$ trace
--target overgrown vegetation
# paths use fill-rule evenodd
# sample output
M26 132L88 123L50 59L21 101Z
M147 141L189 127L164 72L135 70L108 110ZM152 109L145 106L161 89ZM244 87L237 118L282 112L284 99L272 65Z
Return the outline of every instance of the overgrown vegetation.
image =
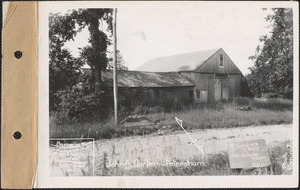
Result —
M156 123L156 125L139 127L128 127L116 126L113 121L113 116L108 116L109 119L99 122L99 120L84 122L61 123L60 118L54 115L50 116L50 138L73 137L73 138L88 137L99 139L104 139L126 136L135 135L158 134L159 130L165 133L170 133L180 129L174 118L177 117L183 120L184 127L189 130L200 129L225 128L258 125L266 125L285 124L292 123L293 117L292 111L293 109L293 104L292 100L274 99L267 100L259 99L237 98L229 102L205 103L189 105L181 110L166 112L163 107L146 107L140 106L132 113L143 115ZM251 110L247 111L240 110L240 107L251 105Z
M108 54L107 47L111 45L112 23L112 9L79 9L70 11L64 15L54 14L49 14L49 58L50 90L49 94L50 104L50 138L63 137L92 137L96 139L119 137L133 135L155 134L162 130L167 133L178 130L178 126L174 119L175 116L183 120L185 128L189 130L196 129L223 128L256 125L266 125L288 123L292 122L292 100L272 99L264 100L260 99L238 98L225 102L209 103L194 103L190 100L183 100L175 104L173 100L156 103L143 102L143 98L147 94L139 93L134 94L132 89L125 89L119 90L119 121L131 115L143 115L157 124L153 126L127 128L117 126L112 122L113 110L112 88L101 81L101 71L112 68ZM293 35L292 30L292 9L273 9L274 13L268 16L267 20L271 22L273 32L271 36L264 36L260 39L263 44L262 48L258 48L256 54L250 58L256 63L251 69L251 74L247 77L250 81L250 87L256 96L260 96L264 93L269 93L269 98L274 97L292 98L293 70L292 54L293 46L291 39ZM89 32L89 45L80 50L80 58L75 58L64 45L68 41L72 40L86 26ZM88 64L91 69L91 76L83 75L81 69L84 63ZM118 50L118 69L127 69L124 65L124 61ZM136 91L147 91L147 89L140 88ZM246 111L242 106L247 106Z
M50 13L49 18L49 90L49 95L50 115L55 116L55 120L61 123L79 122L88 121L101 121L107 117L113 107L112 90L101 80L101 71L108 69L109 70L113 68L112 63L112 53L107 50L109 45L112 45L111 38L113 32L112 27L112 9L73 9L64 14L59 13L55 14ZM90 35L88 40L89 45L79 49L80 56L75 58L65 46L66 42L73 40L84 28L88 29ZM119 50L117 50L117 70L127 70L124 60ZM85 75L81 69L84 65L89 65L91 71L90 75Z

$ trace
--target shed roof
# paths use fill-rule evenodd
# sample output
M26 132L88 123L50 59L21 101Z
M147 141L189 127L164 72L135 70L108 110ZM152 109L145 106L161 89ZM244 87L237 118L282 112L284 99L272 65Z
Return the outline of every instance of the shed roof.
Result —
M187 77L183 76L176 72L169 72L165 73L159 72L151 72L129 71L118 71L117 75L118 79L118 87L181 87L194 86L194 83L190 81ZM102 81L108 85L108 86L112 86L113 80L113 75L112 71L102 71ZM84 69L83 72L87 74L88 74L92 73L88 69Z
M150 60L145 63L136 69L136 70L140 71L157 72L164 72L185 71L194 71L219 50L222 48L217 48L219 49L211 49L188 53L169 56L156 58Z
M172 72L168 73L164 73L158 72L159 73L150 72L128 71L118 71L117 78L118 76L118 87L171 87L190 86L194 86L194 85L190 80L183 76L177 73ZM105 83L108 83L108 85L112 85L112 81L113 76L111 71L106 71L102 72L102 78Z

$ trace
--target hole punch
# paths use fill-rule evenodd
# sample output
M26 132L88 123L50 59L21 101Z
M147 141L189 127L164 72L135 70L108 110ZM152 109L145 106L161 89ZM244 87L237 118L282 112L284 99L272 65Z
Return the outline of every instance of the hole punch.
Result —
M16 51L15 50L14 55L17 59L20 59L22 56L22 52L20 51Z
M19 131L16 131L13 135L13 136L16 140L20 139L22 135L21 134Z

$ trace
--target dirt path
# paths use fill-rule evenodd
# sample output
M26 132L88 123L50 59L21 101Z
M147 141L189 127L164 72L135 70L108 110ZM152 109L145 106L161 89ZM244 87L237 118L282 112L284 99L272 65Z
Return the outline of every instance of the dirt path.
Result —
M104 166L103 164L105 159L106 167L115 167L116 164L137 163L145 163L149 162L156 163L163 163L169 160L190 160L201 155L199 149L193 144L188 136L183 131L168 135L159 135L127 137L115 139L103 140L79 144L63 144L50 147L50 165L51 175L55 176L78 175L102 175L101 170ZM189 132L190 136L194 139L198 145L203 147L205 155L223 152L227 152L227 147L229 142L259 139L264 139L268 146L284 141L288 141L292 139L292 124L287 125L259 126L244 127L225 129L214 129L200 130Z
M191 141L187 135L182 131L181 133L157 136L131 137L116 139L96 141L97 151L107 151L109 160L114 161L132 161L135 159L150 160L154 160L156 161L175 158L180 160L183 159L189 159L195 156L199 155L199 151L195 145L191 143ZM279 142L290 140L292 137L292 124L286 125L258 126L243 127L224 129L214 129L200 130L189 132L190 136L194 139L199 146L203 145L203 147L205 154L212 154L227 151L227 146L229 142L259 139L264 139L267 145Z

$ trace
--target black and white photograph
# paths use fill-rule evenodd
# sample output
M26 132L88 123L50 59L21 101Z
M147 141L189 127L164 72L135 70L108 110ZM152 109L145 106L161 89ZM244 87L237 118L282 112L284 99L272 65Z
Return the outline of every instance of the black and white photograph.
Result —
M45 164L49 176L65 180L74 177L81 180L102 177L128 177L197 176L263 177L274 176L292 177L298 173L294 159L298 157L295 147L298 143L297 129L298 115L295 108L298 97L295 88L296 81L295 62L295 53L298 49L298 41L295 41L295 20L298 10L293 3L277 4L253 2L155 2L93 2L92 6L71 2L66 2L60 6L48 2L43 5L47 18L43 19L42 42L42 66L45 70L40 80L41 91L45 91L41 110L48 119L42 125L44 133L38 137L48 140L43 149L48 149ZM117 182L120 187L128 182Z

